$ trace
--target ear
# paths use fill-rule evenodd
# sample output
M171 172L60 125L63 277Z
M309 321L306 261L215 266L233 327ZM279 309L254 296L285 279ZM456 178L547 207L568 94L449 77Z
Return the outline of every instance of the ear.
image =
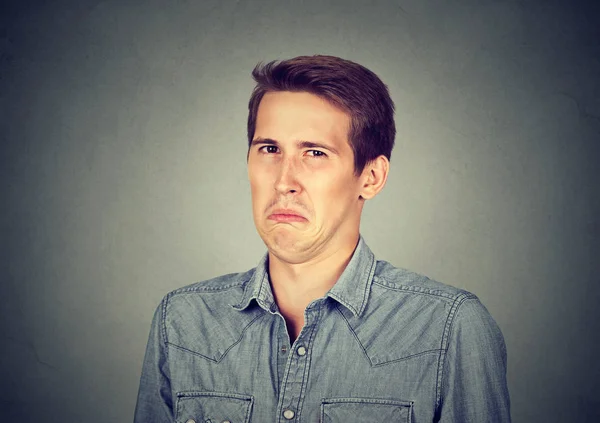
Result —
M371 199L377 195L383 188L386 182L389 170L389 161L385 156L381 155L367 164L366 164L361 175L363 182L362 188L360 192L360 197L366 200Z

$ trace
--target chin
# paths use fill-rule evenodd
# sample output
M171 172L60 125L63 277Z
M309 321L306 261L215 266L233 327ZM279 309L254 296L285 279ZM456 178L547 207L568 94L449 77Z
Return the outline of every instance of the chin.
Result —
M296 233L286 230L278 230L262 236L263 241L266 245L270 253L271 253L283 260L290 262L301 261L310 250L311 243L304 239Z

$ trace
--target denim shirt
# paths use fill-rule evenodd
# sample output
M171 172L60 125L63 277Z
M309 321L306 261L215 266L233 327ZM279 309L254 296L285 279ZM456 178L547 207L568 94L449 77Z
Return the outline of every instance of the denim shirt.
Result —
M311 302L305 311L305 325L291 346L284 319L274 301L268 274L268 253L256 268L244 273L231 274L178 289L166 295L155 312L143 365L134 422L222 423L311 422L359 423L382 422L510 422L509 397L506 380L506 350L502 334L494 320L475 295L377 260L361 236L352 258L335 285L324 297Z

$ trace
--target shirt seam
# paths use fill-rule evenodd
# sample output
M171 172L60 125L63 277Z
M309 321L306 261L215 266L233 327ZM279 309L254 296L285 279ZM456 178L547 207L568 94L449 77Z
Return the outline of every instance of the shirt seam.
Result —
M166 327L166 323L167 305L169 298L168 294L161 302L161 323L159 327L159 331L163 333L160 336L162 340L167 361L169 355L167 346L169 342L168 341L168 337Z
M373 362L360 340L358 336L351 326L349 322L337 305L336 304L335 310L341 317L346 324L349 330L358 344L364 355L372 367L382 367L389 364L402 361L408 360L417 357L430 354L438 353L442 350L436 349L426 350L418 353L412 354L395 359L376 363Z
M463 292L455 299L448 314L442 337L440 352L436 382L436 404L435 408L437 413L441 404L443 377L446 366L447 351L449 347L450 341L451 330L454 323L460 307L465 301L472 299L476 299L475 295L465 292Z
M337 305L336 304L335 310L338 312L342 319L346 324L349 330L360 347L368 362L369 362L372 368L374 365L357 335L344 315Z
M379 282L382 281L386 281L386 279L379 276L375 276L373 283L383 288L398 291L420 295L424 295L446 300L453 301L459 296L463 295L467 295L467 292L462 290L457 289L458 293L454 293L454 294L442 291L443 290L429 290L429 289L405 285L399 285L391 286L390 284Z
M217 292L222 291L241 286L248 282L247 280L238 281L224 285L215 287L205 286L201 286L203 283L210 282L208 281L199 282L191 286L179 288L173 291L168 294L169 297L177 295L198 292Z
M188 352L194 355L199 356L208 360L215 363L219 363L228 353L235 345L239 344L244 337L247 330L251 326L258 320L266 315L266 312L263 312L250 321L242 330L239 339L238 339L224 351L219 359L215 359L207 356L200 353L181 346L177 344L169 342L167 339L165 342L165 346L170 346L177 349ZM166 323L165 325L165 337L166 335ZM168 347L164 349L168 352Z

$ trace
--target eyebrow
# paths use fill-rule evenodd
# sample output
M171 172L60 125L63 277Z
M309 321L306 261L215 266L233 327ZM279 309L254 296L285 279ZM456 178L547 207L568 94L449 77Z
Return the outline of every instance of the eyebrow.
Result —
M312 141L300 140L296 142L297 146L301 148L318 148L322 149L327 150L339 156L338 150L331 146L321 143ZM260 145L271 145L279 147L280 146L279 142L273 139L267 138L263 138L259 137L252 140L251 146Z

